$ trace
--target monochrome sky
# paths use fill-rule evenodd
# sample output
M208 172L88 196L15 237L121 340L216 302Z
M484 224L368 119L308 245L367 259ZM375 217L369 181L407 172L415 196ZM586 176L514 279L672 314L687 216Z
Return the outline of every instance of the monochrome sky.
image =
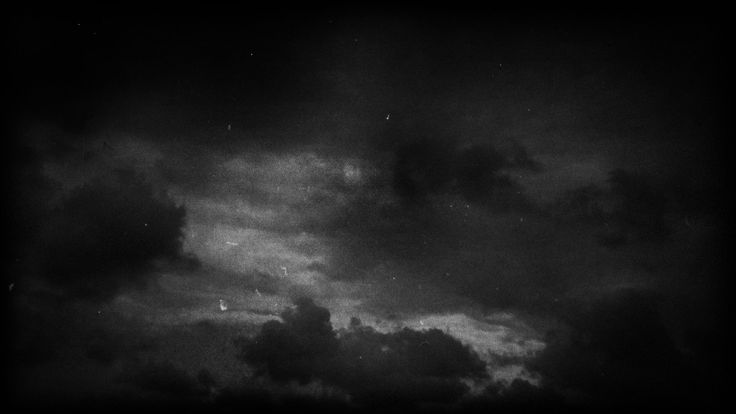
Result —
M18 18L6 30L11 77L6 156L11 243L5 254L12 373L19 403L115 401L183 403L340 404L355 408L374 403L424 408L428 403L462 409L494 404L701 403L721 394L720 380L727 372L725 339L728 298L723 240L727 213L723 94L723 29L716 20L701 17L576 19L570 17L479 14L402 13L255 14L213 18Z

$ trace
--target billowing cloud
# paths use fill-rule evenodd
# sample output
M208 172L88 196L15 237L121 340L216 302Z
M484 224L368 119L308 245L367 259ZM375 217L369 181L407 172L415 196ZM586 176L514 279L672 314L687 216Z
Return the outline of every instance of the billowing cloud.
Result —
M256 369L256 373L281 381L296 380L302 382L319 381L339 387L347 391L361 404L411 405L423 402L448 403L455 401L468 391L462 379L480 379L486 376L485 366L474 351L440 330L416 331L407 328L393 333L380 333L369 327L364 327L356 317L347 330L336 331L331 327L329 311L316 305L309 299L299 299L296 308L282 313L283 322L273 321L263 325L259 334L251 339L244 339L238 342L242 359Z

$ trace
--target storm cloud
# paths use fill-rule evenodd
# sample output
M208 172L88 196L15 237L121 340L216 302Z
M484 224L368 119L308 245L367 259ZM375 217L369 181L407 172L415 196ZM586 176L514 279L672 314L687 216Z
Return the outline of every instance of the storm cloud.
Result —
M659 311L658 298L651 292L626 289L599 297L577 302L566 310L562 319L565 324L561 328L549 331L546 339L547 347L528 365L542 375L542 387L551 390L568 399L572 404L587 407L619 407L634 404L654 408L677 406L695 406L703 397L708 380L698 377L690 359L680 349L673 340Z
M727 171L723 85L728 78L721 63L725 25L704 16L624 18L623 14L588 19L449 11L347 13L309 8L310 12L249 13L242 15L164 19L137 17L18 18L9 20L9 139L3 151L8 183L8 248L2 252L12 336L8 353L18 409L64 402L100 412L113 407L240 411L316 408L331 411L498 411L654 407L677 404L703 407L727 397L729 312Z
M428 195L444 192L457 193L469 202L478 203L495 211L527 210L532 206L522 193L522 189L503 169L513 168L534 169L537 165L529 158L521 146L520 153L506 156L490 145L473 145L459 148L457 143L450 140L438 138L426 138L402 145L396 151L395 167L393 173L393 187L399 196L411 202L423 201Z
M285 311L282 315L283 322L273 321L263 325L259 334L252 339L238 341L242 359L256 368L256 372L280 381L296 380L304 383L317 380L339 387L350 393L360 405L371 404L406 405L413 406L419 403L450 403L458 399L468 390L462 379L480 379L487 376L484 364L473 351L452 337L436 329L420 332L406 328L395 333L383 334L362 325L359 319L353 318L350 328L336 332L329 323L329 310L318 306L308 299L299 299L295 309Z
M144 286L155 266L155 260L174 261L183 259L181 247L185 210L163 196L155 194L152 187L131 171L117 171L111 181L92 182L72 191L51 214L51 223L49 235L43 247L46 253L42 261L42 273L51 283L66 290L72 295L89 298L108 298L124 287Z

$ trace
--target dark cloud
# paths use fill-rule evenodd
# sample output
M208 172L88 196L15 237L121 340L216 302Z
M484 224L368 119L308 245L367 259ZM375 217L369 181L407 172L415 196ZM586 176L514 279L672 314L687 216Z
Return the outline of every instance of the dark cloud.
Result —
M449 184L452 179L452 164L450 158L454 152L453 143L446 140L434 139L425 139L419 141L403 145L396 151L396 158L394 170L394 189L400 195L410 200L420 200L429 194L439 191Z
M23 320L19 320L17 315L13 314L13 321L12 340L9 345L9 353L12 357L13 368L28 367L57 359L64 348L68 346L70 341L68 321L60 311L53 316L47 312L30 311L24 308ZM23 309L16 305L15 309Z
M473 396L464 400L456 407L455 412L482 413L491 411L515 413L538 412L570 412L573 408L566 404L561 395L550 389L536 386L522 379L515 379L510 384L503 386L497 383L489 385L481 394Z
M326 391L307 394L302 394L295 392L280 392L269 384L252 383L240 384L236 387L227 387L221 390L217 396L213 406L209 406L208 409L215 409L227 412L241 412L245 410L257 412L275 413L294 412L343 413L357 411L354 406L342 396L336 396Z
M609 183L614 199L614 206L610 215L613 222L627 238L632 238L636 241L661 241L669 235L669 231L664 220L667 205L665 196L648 182L646 178L621 170L615 170L610 173Z
M144 286L148 281L157 261L174 261L183 259L181 248L185 210L162 195L155 193L153 187L133 172L121 170L116 172L110 181L94 181L72 191L52 213L47 238L43 246L42 275L53 284L76 296L102 299L110 297L124 287Z
M717 279L729 255L714 236L728 220L727 180L716 164L730 152L715 142L722 109L721 26L697 17L627 21L623 19L510 19L506 16L419 16L414 9L404 15L341 16L337 12L210 19L21 18L9 23L10 101L11 146L3 148L12 188L8 199L12 247L5 251L6 281L18 327L9 356L27 376L26 399L52 389L76 397L108 385L110 370L127 367L121 383L134 396L190 400L184 395L203 397L227 375L243 376L229 344L256 325L189 324L192 320L249 321L250 299L271 313L290 291L319 291L333 303L360 303L358 310L400 324L404 316L478 307L479 315L498 308L548 329L549 319L562 321L534 368L542 377L541 389L519 379L507 387L491 386L478 399L469 398L463 377L485 380L478 358L442 331L378 333L355 320L347 330L334 330L327 311L305 300L240 344L238 356L274 385L227 386L221 402L233 410L345 407L343 399L320 394L333 386L363 402L373 400L400 407L463 402L480 412L533 400L546 410L562 401L629 404L703 394L687 381L698 376L721 390L730 371L725 336L728 284ZM170 287L136 291L183 257L182 245L200 254L210 267L193 274L201 284L171 274ZM625 285L651 290L664 297L670 313L661 317L650 295L609 293ZM129 325L103 308L115 303L141 319ZM287 382L322 386L319 393L299 396ZM142 320L185 324L173 332ZM544 203L581 184L552 208ZM310 286L291 288L292 279L305 276ZM119 166L144 173L145 179L128 172L108 173ZM232 306L222 314L216 304L224 296ZM176 206L160 189L187 207ZM211 374L192 375L205 366Z
M452 337L436 329L422 332L405 329L394 333L382 334L369 327L363 327L357 319L353 320L350 328L344 331L333 331L329 321L329 312L307 299L299 299L295 310L287 310L282 314L283 322L272 321L263 325L259 334L251 339L244 339L237 342L242 360L253 366L259 375L266 375L278 381L298 380L304 383L316 380L344 389L362 404L402 406L425 402L451 403L468 391L461 378L484 378L486 374L484 364L475 353Z
M82 358L104 366L111 366L120 361L137 359L141 355L158 350L159 341L150 331L148 326L140 320L109 311L103 304L95 302L70 303L68 298L48 294L44 295L34 292L30 293L19 293L15 299L15 308L18 312L12 315L12 338L9 355L13 358L13 368L27 368L63 360L70 357L70 352Z
M339 345L329 320L329 310L314 305L311 301L304 299L297 303L297 311L288 310L283 313L284 322L272 321L265 323L261 328L260 334L251 342L241 342L241 356L245 361L252 362L260 374L267 373L276 380L285 380L294 379L305 382L311 379L320 367L324 367L337 350Z
M91 360L105 365L109 365L120 360L135 358L141 353L154 351L158 350L158 342L151 334L143 335L139 332L132 332L131 326L127 330L123 330L118 327L113 331L108 327L98 327L91 330L85 342L85 356Z
M567 327L548 332L547 347L529 366L542 375L542 386L564 396L568 402L574 405L590 405L598 407L628 406L633 405L651 407L693 403L699 399L703 385L688 360L675 344L659 312L656 297L652 293L633 290L623 290L595 299L570 304L562 317Z
M619 169L610 172L605 186L589 185L567 192L556 207L562 216L594 224L600 227L598 235L599 241L602 245L613 248L636 242L662 242L668 239L671 232L666 216L670 210L667 188L658 187L653 184L651 177Z
M456 159L457 185L460 192L468 201L480 203L496 211L527 210L532 206L523 193L523 188L512 180L509 175L501 172L501 168L518 167L529 168L530 160L524 159L520 165L513 165L514 159L503 156L498 151L491 147L480 146L467 148L461 151Z
M400 197L412 202L424 201L431 194L452 193L460 195L470 202L479 204L496 211L522 210L531 208L531 204L523 193L523 188L514 181L508 173L508 169L538 170L540 165L529 157L525 149L517 144L509 154L503 153L489 144L475 144L468 146L461 146L456 139L445 137L437 137L428 134L431 138L422 138L399 145L395 153L395 162L393 172L393 188ZM421 130L410 133L409 136L421 134Z
M129 366L120 374L118 381L132 385L146 391L176 396L180 398L197 398L207 394L215 381L207 370L200 371L195 378L183 369L168 361L159 362L149 361L138 366Z

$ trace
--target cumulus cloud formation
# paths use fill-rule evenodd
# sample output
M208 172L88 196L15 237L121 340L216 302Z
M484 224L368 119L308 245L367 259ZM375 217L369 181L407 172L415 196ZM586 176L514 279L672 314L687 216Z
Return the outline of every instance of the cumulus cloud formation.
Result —
M336 331L331 327L329 310L316 305L309 299L299 299L295 309L285 311L282 315L283 322L272 321L263 325L259 334L253 338L238 341L242 360L255 368L257 373L281 381L295 380L300 382L319 381L344 389L361 404L413 404L425 402L450 403L458 399L468 390L462 379L481 379L486 377L485 365L473 351L452 337L436 329L421 332L405 328L395 333L380 333L369 327L364 327L356 317L347 330Z

